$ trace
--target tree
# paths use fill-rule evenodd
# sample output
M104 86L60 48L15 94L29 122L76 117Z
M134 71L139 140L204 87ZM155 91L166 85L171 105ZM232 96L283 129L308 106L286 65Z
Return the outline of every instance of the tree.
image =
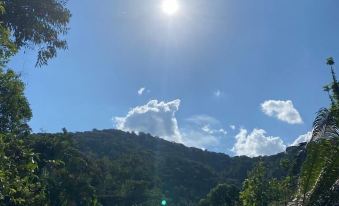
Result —
M4 71L3 68L9 60L20 48L25 47L39 46L38 57L36 65L41 66L47 63L48 60L56 56L57 49L65 49L67 45L65 40L59 38L68 31L67 25L70 17L70 12L64 7L65 2L61 0L0 0L0 189L0 205L41 205L45 204L45 198L44 187L36 173L38 166L36 162L37 155L28 148L24 142L25 138L30 133L30 129L27 123L32 117L32 113L27 100L24 94L24 83L20 80L20 76L11 70Z
M68 31L68 25L71 15L69 10L65 7L66 1L62 0L1 0L1 10L2 12L0 16L1 29L1 48L0 55L6 54L5 56L15 53L16 50L12 50L13 43L18 50L23 47L30 48L34 45L39 47L36 66L41 66L47 64L48 60L55 57L58 49L67 49L67 42L62 38ZM13 51L10 53L7 51Z
M249 174L247 178L244 182L242 191L240 193L240 202L241 202L243 206L267 206L269 203L269 182L267 176L266 169L263 162L259 162L256 166Z
M234 206L238 204L239 198L238 200L239 194L239 189L236 187L232 185L226 184L219 184L214 188L212 189L204 199L200 200L199 205L200 206Z
M35 153L40 154L38 161L39 168L37 168L37 173L39 176L45 187L46 199L46 204L54 206L65 205L82 205L95 206L100 205L97 199L96 192L94 185L98 180L100 173L97 168L96 162L83 154L75 148L74 143L67 133L62 134L46 135L33 135L28 139L29 145Z
M27 147L24 141L10 134L0 134L0 206L24 206L43 205L46 201L45 188L37 174L38 165L37 162L38 156Z
M16 74L13 70L4 71L0 69L0 133L5 134L11 133L15 135L22 136L29 135L30 129L27 123L32 117L32 113L27 100L24 94L24 83L20 80L20 76Z

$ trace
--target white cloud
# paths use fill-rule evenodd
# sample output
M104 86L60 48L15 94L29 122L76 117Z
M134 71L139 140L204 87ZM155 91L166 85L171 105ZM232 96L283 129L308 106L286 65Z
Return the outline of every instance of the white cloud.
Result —
M214 129L209 126L211 125L205 125L200 129L203 131L207 133L212 135L219 134L226 135L227 133L227 131L222 128L218 129Z
M298 111L295 109L291 100L284 101L278 100L268 100L261 104L261 108L264 113L269 116L274 117L275 117L280 120L286 122L290 124L299 124L303 123L303 121Z
M180 133L177 121L175 114L178 110L180 105L180 100L178 99L173 101L167 102L158 102L158 100L152 100L145 105L136 107L131 109L125 117L115 117L116 128L125 131L130 131L150 133L151 134L163 138L167 140L182 143L182 137Z
M220 90L217 90L213 92L214 96L219 97L223 94L222 93Z
M285 145L280 137L266 136L266 131L262 129L255 129L250 133L245 129L240 129L240 132L236 135L235 140L236 138L236 142L233 147L232 150L235 154L239 156L244 155L251 157L270 155L285 151L286 147L286 145Z
M308 132L305 134L301 135L295 139L293 143L292 142L291 146L297 146L301 143L305 142L309 142L310 141L312 136L312 132Z
M237 129L236 128L236 127L237 126L233 125L228 126L233 130Z
M144 92L146 88L145 87L141 87L137 92L140 97Z
M181 127L179 127L178 122L175 115L180 106L180 100L176 100L168 102L160 102L157 100L152 100L146 104L130 109L126 116L122 117L115 117L114 119L116 128L124 131L133 132L142 132L149 133L152 135L157 136L166 140L184 144L184 145L199 148L221 148L221 142L225 141L225 137L228 131L222 128L220 122L214 118L207 115L196 115L186 119L185 124Z

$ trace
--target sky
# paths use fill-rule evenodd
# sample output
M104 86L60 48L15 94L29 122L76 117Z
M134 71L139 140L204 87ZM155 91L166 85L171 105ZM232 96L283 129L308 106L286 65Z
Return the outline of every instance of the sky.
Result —
M25 49L13 58L10 67L21 73L23 79L26 84L26 94L33 112L33 117L30 124L34 132L59 132L64 126L70 131L83 131L114 128L126 131L146 132L167 140L203 149L234 155L256 156L273 154L284 151L287 146L301 142L309 138L313 120L318 109L329 106L327 94L322 91L322 87L331 81L330 74L325 59L330 56L339 59L339 28L337 24L339 17L339 2L335 0L299 0L270 1L266 0L247 1L243 0L177 0L177 11L170 15L164 11L162 0L83 0L70 0L67 5L72 14L69 33L65 37L68 42L68 50L59 52L57 57L42 68L34 68L36 57L36 51Z

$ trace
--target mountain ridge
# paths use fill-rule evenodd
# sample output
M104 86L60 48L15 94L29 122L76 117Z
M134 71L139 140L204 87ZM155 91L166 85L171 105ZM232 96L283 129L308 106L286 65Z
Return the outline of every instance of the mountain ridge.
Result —
M182 144L167 141L158 137L154 137L149 134L141 133L137 134L113 129L99 130L95 129L91 131L79 132L66 132L67 136L74 142L74 147L94 162L100 170L97 171L100 180L96 187L99 200L105 205L110 205L110 202L117 202L122 201L121 205L130 204L124 200L136 202L140 201L128 195L134 190L129 189L128 194L121 195L121 191L128 185L132 184L131 188L145 192L145 199L155 199L152 195L156 193L159 197L164 197L171 203L175 205L195 205L214 187L218 184L226 183L234 185L240 189L244 180L249 172L257 162L262 161L265 163L268 169L268 176L279 179L284 177L291 173L295 175L299 173L301 165L305 157L305 144L300 145L287 148L285 152L269 156L257 157L237 156L231 157L226 154L207 151L192 147L187 147ZM35 134L35 136L52 136L64 135L60 133L58 134ZM288 169L282 166L282 161L289 161Z

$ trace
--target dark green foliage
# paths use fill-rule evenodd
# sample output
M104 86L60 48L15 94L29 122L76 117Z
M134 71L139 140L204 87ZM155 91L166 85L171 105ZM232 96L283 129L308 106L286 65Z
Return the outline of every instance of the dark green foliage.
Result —
M23 205L27 206L40 205L96 205L95 197L92 189L84 193L86 187L81 187L83 183L90 180L86 177L82 177L83 165L79 159L80 153L71 152L73 147L63 147L59 148L52 144L49 148L53 150L60 149L64 156L50 156L46 159L38 159L42 157L38 155L26 144L32 140L27 139L30 129L27 123L31 118L32 114L27 100L24 94L24 85L19 76L11 70L4 71L3 69L10 58L22 47L28 48L39 47L37 65L40 66L47 63L48 60L56 56L57 49L66 49L66 41L60 39L68 30L67 26L70 16L69 12L64 6L66 2L57 0L1 0L0 3L0 205L19 206ZM54 199L52 192L58 195L59 190L64 191L65 201L54 204ZM90 204L85 204L85 200L92 198ZM79 196L86 198L77 202ZM81 188L80 193L76 192L77 188ZM69 188L74 189L72 194ZM66 160L64 162L58 159ZM65 186L67 183L69 187Z
M15 206L23 206L44 205L45 201L45 190L43 182L39 179L38 172L37 155L32 151L26 147L24 140L18 138L12 135L6 134L0 134L0 201L0 205Z
M334 200L331 196L331 188L339 178L339 137L335 139L327 140L323 140L319 143L319 147L325 147L327 153L324 161L322 170L318 177L317 181L309 198L309 202L313 205L330 205L329 203Z
M29 143L33 151L39 154L38 165L39 163L38 173L46 188L46 193L48 205L52 205L56 206L61 205L98 205L95 186L99 182L98 167L95 162L84 155L74 147L73 141L65 134L58 134L54 135L30 136Z
M12 35L11 36L12 41L18 49L25 47L29 48L35 45L39 47L38 53L37 66L46 65L48 60L56 56L58 49L66 49L67 45L66 41L61 38L67 33L69 20L71 15L68 9L65 8L66 1L62 0L0 0L2 7L4 10L0 16L0 21L5 32L8 29ZM1 47L10 48L7 43L2 45ZM2 48L0 53L6 53L7 50ZM8 43L6 36L2 36L0 40L5 39Z
M11 56L17 51L16 46L11 40L10 37L10 31L6 28L0 23L0 67L3 67L8 61ZM4 10L2 6L0 4L0 13L4 13Z
M287 176L284 178L279 180L274 178L269 180L269 205L288 205L288 204L293 198L293 196L296 191L297 186L296 177Z
M264 206L268 205L270 200L269 198L270 196L269 183L267 175L266 168L263 162L259 162L255 168L249 173L248 178L244 181L243 186L243 188L240 194L240 200L243 206Z
M222 183L234 184L235 186L240 187L247 174L260 159L259 158L237 157L232 158L224 154L209 152L198 149L184 147L183 145L169 142L146 134L140 134L128 133L116 130L105 130L101 131L95 130L91 132L73 133L67 133L74 141L76 146L81 152L95 161L99 169L98 175L100 183L95 186L97 191L98 199L103 205L130 205L134 204L145 205L159 205L161 199L166 199L169 205L195 205L211 191L211 189ZM297 174L303 157L299 155L304 146L289 148L287 152L272 156L260 158L269 168L267 174L268 177L280 178L287 176L289 169ZM282 160L286 160L297 163L290 163L288 169L282 167L280 163Z
M247 178L243 184L243 188L240 194L240 199L241 205L246 206L256 206L279 205L287 205L290 200L292 200L293 195L296 190L297 181L296 183L297 177L295 176L289 176L294 174L293 171L293 166L290 165L290 160L282 159L281 162L282 167L287 171L289 171L289 174L290 175L278 178L267 175L269 170L263 162L259 162L255 168L249 173Z
M0 67L3 67L8 61L11 56L17 51L16 46L12 40L10 38L10 32L3 24L3 22L0 22ZM0 15L4 15L5 13L5 9L2 1L0 1Z
M219 184L209 192L207 196L199 202L199 206L233 206L238 205L239 189L233 185L225 184Z
M24 95L24 83L20 80L20 76L16 74L13 70L4 71L0 69L0 133L6 134L11 133L15 135L24 136L31 132L27 122L31 119L32 115L29 105L28 101Z
M339 150L339 137L331 139L321 139L318 141L309 143L307 150L307 158L303 165L301 174L300 179L300 185L299 202L304 205L329 205L324 203L334 200L332 199L330 193L330 189L335 183L339 178L339 158L338 154Z

